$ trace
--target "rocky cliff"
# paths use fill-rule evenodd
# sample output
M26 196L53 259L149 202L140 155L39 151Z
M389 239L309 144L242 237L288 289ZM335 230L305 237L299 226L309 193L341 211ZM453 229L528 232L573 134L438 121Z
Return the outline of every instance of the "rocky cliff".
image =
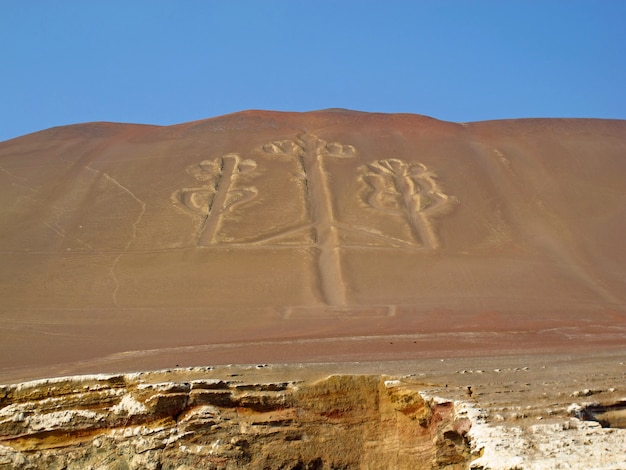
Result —
M0 468L57 469L113 468L120 469L262 468L271 469L328 469L367 468L424 469L437 468L460 469L469 467L470 449L466 436L470 426L469 419L457 416L453 402L426 398L410 383L372 375L336 375L313 383L291 382L251 383L232 377L227 380L194 378L188 381L160 382L158 372L126 375L102 375L37 381L0 387Z

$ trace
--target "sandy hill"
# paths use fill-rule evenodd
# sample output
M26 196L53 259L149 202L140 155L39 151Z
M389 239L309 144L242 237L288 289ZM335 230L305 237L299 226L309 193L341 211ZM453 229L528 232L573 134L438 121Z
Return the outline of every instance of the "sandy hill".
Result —
M167 127L104 123L90 123L50 129L0 143L0 380L89 372L241 362L349 361L592 349L624 346L626 327L626 121L577 119L528 119L457 124L409 114L390 115L331 110L308 113L246 112Z

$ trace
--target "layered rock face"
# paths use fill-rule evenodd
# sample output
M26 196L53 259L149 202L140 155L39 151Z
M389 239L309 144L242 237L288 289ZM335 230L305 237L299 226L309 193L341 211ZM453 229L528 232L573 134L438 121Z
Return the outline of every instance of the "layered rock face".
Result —
M470 427L469 419L457 416L453 403L426 398L411 384L378 376L364 375L332 376L314 383L275 382L269 383L248 383L236 380L201 379L198 368L189 382L158 382L158 373L66 378L0 387L0 468L43 469L127 468L131 469L254 468L277 469L336 469L359 468L429 469L434 468L461 469L469 467L470 451L466 435Z

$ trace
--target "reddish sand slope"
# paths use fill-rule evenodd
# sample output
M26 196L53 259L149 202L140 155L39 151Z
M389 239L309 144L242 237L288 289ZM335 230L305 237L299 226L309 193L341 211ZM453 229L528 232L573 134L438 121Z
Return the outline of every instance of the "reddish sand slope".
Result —
M0 378L69 372L162 367L194 363L382 359L449 355L601 348L626 346L626 120L536 119L455 124L416 115L389 115L330 110L310 113L246 112L168 127L94 123L55 128L0 143Z

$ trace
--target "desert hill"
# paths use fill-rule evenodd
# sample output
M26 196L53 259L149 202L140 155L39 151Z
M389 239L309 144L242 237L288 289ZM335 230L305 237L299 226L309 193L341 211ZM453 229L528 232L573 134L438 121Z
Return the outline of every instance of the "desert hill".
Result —
M409 114L370 114L339 109L305 113L250 111L173 126L91 123L49 129L0 143L0 381L74 373L131 370L203 364L375 360L620 348L626 344L626 183L626 121L579 119L528 119L457 124Z

